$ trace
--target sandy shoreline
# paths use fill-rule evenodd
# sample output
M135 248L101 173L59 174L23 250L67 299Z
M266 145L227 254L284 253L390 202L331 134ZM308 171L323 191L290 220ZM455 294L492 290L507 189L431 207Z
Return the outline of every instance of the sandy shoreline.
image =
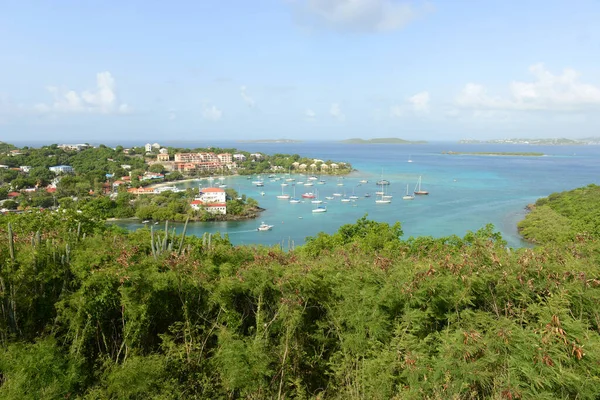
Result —
M146 186L148 188L158 188L172 186L182 183L198 181L199 183L202 179L200 178L190 178L186 179L174 181L173 181L157 183Z

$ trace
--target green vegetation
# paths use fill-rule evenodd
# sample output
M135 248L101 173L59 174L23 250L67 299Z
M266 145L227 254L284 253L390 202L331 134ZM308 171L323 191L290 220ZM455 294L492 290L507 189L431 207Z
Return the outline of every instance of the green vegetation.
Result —
M145 229L130 233L107 225L89 212L37 212L0 217L0 271L0 398L169 399L203 398L290 399L504 399L597 398L600 381L600 323L599 236L591 216L598 215L598 187L591 186L567 195L558 195L536 208L552 207L581 232L573 238L568 235L534 249L507 250L501 236L490 226L462 237L400 239L403 229L363 218L331 235L322 233L308 239L306 245L295 249L234 247L224 238L207 234L200 238L177 235L166 226L164 232ZM597 202L578 201L593 197Z
M546 154L539 152L463 152L445 151L441 154L458 155L465 155L488 156L521 156L532 157L543 156Z
M566 192L552 194L546 198L539 199L535 204L528 207L532 210L525 220L521 221L518 226L521 234L528 240L540 244L569 242L580 240L587 237L600 237L600 186L592 185Z
M340 141L340 143L349 144L426 144L428 141L410 141L398 138L377 138L369 139L351 138L353 139L348 139Z

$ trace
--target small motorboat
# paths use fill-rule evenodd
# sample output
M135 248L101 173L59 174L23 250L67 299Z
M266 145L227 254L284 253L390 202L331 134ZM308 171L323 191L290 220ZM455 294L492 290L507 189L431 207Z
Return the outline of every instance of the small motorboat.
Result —
M272 229L273 227L273 225L269 225L264 222L262 222L257 229L259 231L267 231Z

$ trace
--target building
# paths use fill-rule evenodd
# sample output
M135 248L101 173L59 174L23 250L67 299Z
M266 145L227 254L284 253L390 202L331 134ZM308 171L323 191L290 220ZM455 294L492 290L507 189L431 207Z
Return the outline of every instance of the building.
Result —
M137 177L142 181L159 179L164 179L164 174L159 173L145 172L143 176Z
M219 214L226 215L226 203L204 203L200 200L193 200L190 204L191 208L196 211L203 209L210 213L215 214Z
M249 155L256 160L259 160L263 158L263 155L260 153L253 153Z
M216 154L211 152L212 153L176 153L174 159L175 162L204 163L205 162L214 162L221 163L220 158Z
M237 161L244 161L246 160L246 156L245 155L240 153L235 153L237 154L233 154L233 159Z
M73 167L66 165L61 165L57 166L49 167L49 170L55 173L56 174L71 173L75 172L74 171Z
M200 189L200 194L195 198L205 203L226 203L226 194L223 188L216 188L210 187L208 188L204 188Z
M199 194L190 204L191 208L195 210L199 210L202 208L211 213L216 214L226 214L226 194L224 190L220 188L202 188Z
M156 155L156 161L169 161L169 153L160 153Z
M89 147L91 147L90 145L86 144L62 144L57 146L60 148L66 151L80 151Z
M214 153L211 152L207 153L176 153L174 157L174 170L181 172L200 171L215 171L222 170L226 164L223 160L231 162L233 161L231 154L227 153L217 155Z
M151 152L152 150L152 144L148 143L146 143L144 147L146 152Z
M129 188L127 191L130 193L138 195L145 194L156 194L157 192L156 190L152 188L147 188L141 187L139 188Z
M234 161L233 160L232 154L228 153L221 153L223 154L218 154L217 156L221 163L226 164L230 164Z

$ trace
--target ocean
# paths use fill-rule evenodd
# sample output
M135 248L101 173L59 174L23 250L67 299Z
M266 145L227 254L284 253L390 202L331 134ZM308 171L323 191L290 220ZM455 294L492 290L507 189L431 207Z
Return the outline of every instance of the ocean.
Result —
M290 244L301 245L307 236L316 236L319 232L334 233L342 225L354 222L366 214L369 219L392 224L400 221L405 238L424 235L438 237L475 231L489 223L494 225L511 247L527 246L518 233L516 225L526 214L525 206L551 193L564 191L594 183L598 184L600 179L600 146L548 146L481 144L435 143L419 145L392 145L380 144L358 145L329 142L277 143L248 143L221 142L209 144L214 147L235 148L252 152L297 154L307 157L351 163L357 171L344 177L324 176L325 184L308 187L296 185L296 198L305 192L318 190L319 197L326 202L327 213L311 213L315 205L308 200L294 205L275 197L282 192L281 181L272 182L264 175L265 187L255 187L245 176L225 177L225 184L243 194L256 199L265 210L257 220L211 223L190 223L187 233L200 236L205 232L227 234L232 243L238 245L282 245L285 249ZM539 157L454 155L442 154L447 151L460 152L540 152L546 155ZM375 192L382 189L374 183L382 177L390 182L386 193L393 196L390 204L375 204ZM408 186L411 193L420 177L428 196L418 196L412 201L401 200ZM348 196L355 194L359 198L350 202L340 202L341 196L329 201L324 199L336 192ZM177 184L180 188L209 186L209 181L203 181ZM140 222L118 222L129 230L144 227ZM171 145L182 147L208 146L207 144L178 142ZM275 227L269 231L256 231L262 221ZM292 196L293 186L286 186L284 191ZM295 175L296 180L306 181L306 177Z

